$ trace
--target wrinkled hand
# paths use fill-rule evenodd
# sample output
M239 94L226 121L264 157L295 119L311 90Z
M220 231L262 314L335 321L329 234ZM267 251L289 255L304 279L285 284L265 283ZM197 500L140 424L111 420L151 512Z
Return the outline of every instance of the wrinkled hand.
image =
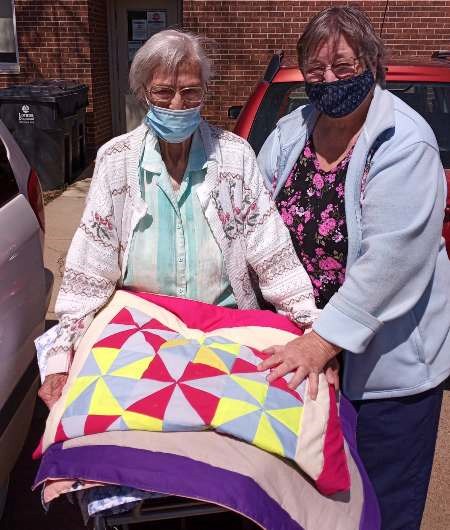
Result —
M264 371L271 368L271 371L267 379L269 383L291 372L295 372L289 383L290 388L295 389L307 376L309 380L309 397L314 400L317 398L318 388L319 373L323 371L327 364L340 352L340 348L330 343L313 331L311 332L295 339L284 346L274 346L263 351L272 356L258 365L258 371ZM334 363L327 368L327 381L335 385L336 379L336 364Z
M68 377L68 373L57 373L46 376L44 382L38 392L39 397L42 399L49 409L54 405L61 395L64 386L66 382Z

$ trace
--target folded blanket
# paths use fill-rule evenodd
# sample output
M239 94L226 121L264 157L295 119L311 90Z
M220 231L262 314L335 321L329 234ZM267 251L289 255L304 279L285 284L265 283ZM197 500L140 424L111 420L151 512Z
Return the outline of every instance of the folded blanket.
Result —
M171 297L118 291L107 306L94 320L78 348L63 395L52 409L37 457L53 443L97 433L116 431L195 431L209 429L238 438L277 455L290 459L313 479L321 492L327 494L349 490L350 481L334 390L320 377L318 398L314 402L308 398L306 381L293 391L287 386L290 376L268 384L266 380L267 373L258 372L256 366L266 357L261 350L274 344L285 344L301 332L284 317L265 311L238 311Z
M85 436L54 444L44 453L34 487L44 486L43 496L46 501L55 500L57 496L71 490L74 481L78 481L77 490L97 484L119 484L145 491L152 491L211 502L235 511L252 520L265 530L380 530L380 518L376 498L357 453L355 436L356 414L351 405L342 397L338 406L345 439L345 447L351 479L351 490L327 496L320 493L309 478L288 460L280 458L251 444L211 431L188 432L113 431Z

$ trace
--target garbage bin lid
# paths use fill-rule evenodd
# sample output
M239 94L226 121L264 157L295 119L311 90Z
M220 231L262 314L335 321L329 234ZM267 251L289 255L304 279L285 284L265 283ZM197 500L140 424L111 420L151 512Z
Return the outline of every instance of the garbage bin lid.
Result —
M47 102L55 102L58 98L77 95L79 96L87 94L88 89L87 85L79 83L73 80L36 80L28 84L11 86L0 90L0 101L5 100L21 100Z

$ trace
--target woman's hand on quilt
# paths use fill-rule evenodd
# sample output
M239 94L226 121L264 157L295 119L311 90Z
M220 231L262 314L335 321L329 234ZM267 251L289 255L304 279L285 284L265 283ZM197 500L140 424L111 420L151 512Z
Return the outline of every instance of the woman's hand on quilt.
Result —
M66 382L68 377L68 373L58 373L54 374L46 375L44 382L38 392L39 397L42 399L49 409L54 405L61 395L64 386Z
M313 331L293 340L284 346L274 346L263 351L271 356L258 366L258 370L263 371L269 369L271 370L267 378L269 383L291 372L295 372L289 383L289 387L293 389L297 387L305 378L309 378L309 395L311 399L315 400L317 396L319 375L327 367L327 380L335 383L336 376L335 371L336 364L327 366L329 362L340 352L340 348L330 343Z

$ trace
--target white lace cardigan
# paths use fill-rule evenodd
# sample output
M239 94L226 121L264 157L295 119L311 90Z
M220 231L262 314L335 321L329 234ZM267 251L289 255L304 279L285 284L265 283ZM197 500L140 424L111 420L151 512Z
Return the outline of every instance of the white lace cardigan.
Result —
M235 135L202 122L200 131L208 161L205 181L198 189L198 197L212 231L223 253L229 278L239 309L259 308L257 290L253 281L256 276L263 298L302 327L309 327L318 315L309 278L292 247L290 236L263 182L253 151L246 141ZM153 134L144 124L131 132L113 139L99 149L95 169L82 218L67 255L64 274L55 309L60 323L36 341L42 380L48 374L68 371L75 345L84 333L96 312L106 304L116 288L120 286L125 272L132 234L139 221L147 213L147 207L141 196L138 175L138 168L146 134Z

